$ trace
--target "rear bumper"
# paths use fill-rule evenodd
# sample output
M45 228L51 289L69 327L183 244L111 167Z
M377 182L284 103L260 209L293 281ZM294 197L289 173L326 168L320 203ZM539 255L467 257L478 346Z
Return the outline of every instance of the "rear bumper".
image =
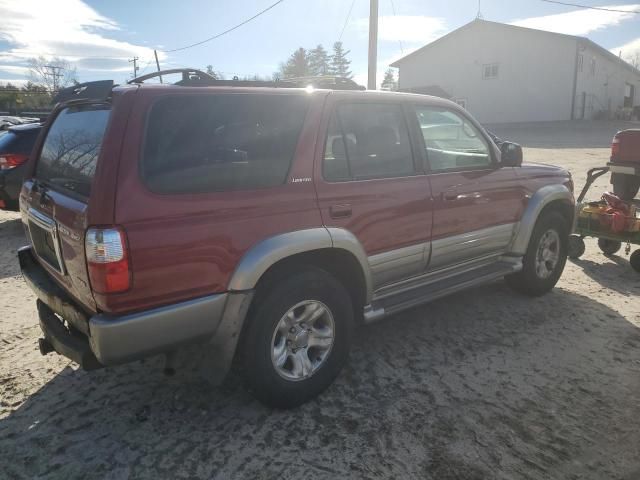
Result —
M13 209L17 209L19 194L24 177L25 165L21 165L17 167L9 170L4 170L0 171L0 200L4 201L6 205Z
M93 315L83 311L69 295L47 274L34 257L31 247L24 247L18 252L21 269L26 282L38 297L38 308L41 327L45 337L57 352L73 360L86 369L91 369L128 362L159 353L174 351L182 346L197 343L209 343L214 350L215 371L227 373L253 292L222 293L128 315L116 316L102 313Z

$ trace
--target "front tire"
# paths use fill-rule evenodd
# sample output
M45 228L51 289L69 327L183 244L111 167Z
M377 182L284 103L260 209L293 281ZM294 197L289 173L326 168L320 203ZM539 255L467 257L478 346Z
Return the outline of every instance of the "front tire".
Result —
M352 301L347 291L339 281L325 271L314 267L308 267L303 270L292 273L267 290L257 292L256 304L252 306L243 343L243 368L245 377L252 391L259 400L269 406L279 408L291 408L302 404L318 395L332 383L342 369L348 358L354 321Z
M527 251L523 259L523 267L521 271L507 277L507 284L518 292L531 296L539 296L551 290L557 284L566 263L569 239L569 228L563 216L557 212L548 212L539 218L534 228Z
M598 245L601 250L604 254L608 256L613 255L619 251L622 245L620 241L611 240L603 238L598 238Z

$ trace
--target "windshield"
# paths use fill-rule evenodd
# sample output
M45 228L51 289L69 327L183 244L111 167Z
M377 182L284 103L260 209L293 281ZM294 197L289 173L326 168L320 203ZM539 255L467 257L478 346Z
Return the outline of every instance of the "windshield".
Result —
M41 152L36 171L36 177L51 186L71 191L86 197L89 196L103 137L109 117L110 111L109 107L105 105L85 105L66 108L59 113L49 131Z

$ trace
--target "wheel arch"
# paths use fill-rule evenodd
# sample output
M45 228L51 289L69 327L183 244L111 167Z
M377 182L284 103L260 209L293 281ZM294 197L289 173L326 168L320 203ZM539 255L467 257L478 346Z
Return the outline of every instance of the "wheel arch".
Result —
M573 195L569 189L563 185L557 184L543 187L536 191L529 200L519 223L510 248L510 253L518 255L525 255L529 242L537 221L541 216L550 211L558 211L567 221L570 229L572 231L575 214L575 201Z
M344 229L320 227L281 234L266 239L253 246L241 259L229 282L228 288L230 292L252 290L268 279L273 280L275 276L296 266L304 264L316 266L335 275L363 307L371 301L372 293L372 281L370 268L366 254L361 244L352 233Z

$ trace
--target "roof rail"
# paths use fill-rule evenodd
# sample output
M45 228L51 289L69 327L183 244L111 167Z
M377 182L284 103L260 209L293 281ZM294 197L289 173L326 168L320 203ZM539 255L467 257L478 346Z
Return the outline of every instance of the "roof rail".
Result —
M217 79L211 75L198 69L183 68L153 72L130 80L128 84L141 84L150 79L164 75L174 74L178 73L182 74L182 79L173 84L183 86L210 86L255 87L290 88L302 88L309 87L342 90L363 90L366 88L359 85L351 79L333 76L321 76L289 78L280 80L269 81L255 80L240 80L237 76L230 80L225 80Z

